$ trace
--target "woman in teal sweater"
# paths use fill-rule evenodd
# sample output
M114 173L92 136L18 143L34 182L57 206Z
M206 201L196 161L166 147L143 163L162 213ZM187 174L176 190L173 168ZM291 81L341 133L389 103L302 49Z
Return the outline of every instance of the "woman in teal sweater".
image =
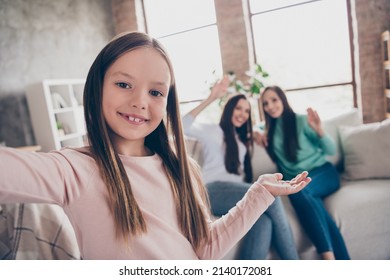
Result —
M325 208L323 202L324 198L339 189L340 185L339 174L333 165L326 160L326 155L335 154L335 146L333 141L323 130L319 116L315 111L309 108L306 115L301 115L294 113L287 100L286 94L280 87L274 86L265 88L261 97L265 119L265 134L261 139L269 154L276 164L286 180L293 178L298 173L308 169L312 181L307 188L299 193L289 196L291 202L303 227L316 247L317 251L323 259L349 259L349 255L343 238L336 224Z

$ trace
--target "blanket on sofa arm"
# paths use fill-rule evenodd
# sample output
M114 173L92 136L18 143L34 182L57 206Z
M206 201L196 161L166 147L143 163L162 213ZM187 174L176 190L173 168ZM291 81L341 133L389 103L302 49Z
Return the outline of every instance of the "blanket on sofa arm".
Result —
M77 244L76 238L72 227L67 217L61 208L57 205L39 204L4 204L0 206L0 259L32 259L36 260L43 259L60 259L64 260L73 259L80 259L80 255Z

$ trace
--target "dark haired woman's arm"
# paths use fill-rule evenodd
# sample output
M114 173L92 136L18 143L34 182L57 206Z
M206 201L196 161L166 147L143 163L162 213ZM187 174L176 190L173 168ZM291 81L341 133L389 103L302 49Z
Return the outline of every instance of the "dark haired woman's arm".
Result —
M216 83L211 90L210 95L204 100L196 107L187 114L189 114L194 118L196 118L200 112L201 112L213 102L218 99L222 97L227 93L227 89L229 85L230 81L228 76L224 76L224 78Z

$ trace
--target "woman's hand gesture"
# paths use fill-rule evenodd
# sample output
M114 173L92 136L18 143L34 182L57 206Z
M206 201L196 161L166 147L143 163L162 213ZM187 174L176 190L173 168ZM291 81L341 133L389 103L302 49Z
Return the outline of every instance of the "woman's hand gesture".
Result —
M288 195L293 194L298 192L308 185L312 179L308 177L308 172L304 171L296 176L293 180L288 181L280 180L284 177L281 173L267 174L261 175L256 182L261 185L269 191L273 196Z
M309 126L317 133L319 137L322 137L324 134L324 132L322 128L321 120L317 112L311 108L308 108L307 111L307 116Z
M225 95L226 95L230 82L229 78L226 74L223 78L223 79L217 81L215 85L212 87L209 98L213 99L211 100L216 100L223 97Z

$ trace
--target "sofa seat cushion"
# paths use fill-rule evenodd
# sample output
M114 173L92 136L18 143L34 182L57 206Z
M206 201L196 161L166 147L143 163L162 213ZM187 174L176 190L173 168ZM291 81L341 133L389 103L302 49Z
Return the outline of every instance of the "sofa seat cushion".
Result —
M390 259L390 187L390 180L376 179L378 180L369 180L343 181L340 190L330 196L325 200L325 204L330 213L334 218L341 231L346 243L352 259Z

